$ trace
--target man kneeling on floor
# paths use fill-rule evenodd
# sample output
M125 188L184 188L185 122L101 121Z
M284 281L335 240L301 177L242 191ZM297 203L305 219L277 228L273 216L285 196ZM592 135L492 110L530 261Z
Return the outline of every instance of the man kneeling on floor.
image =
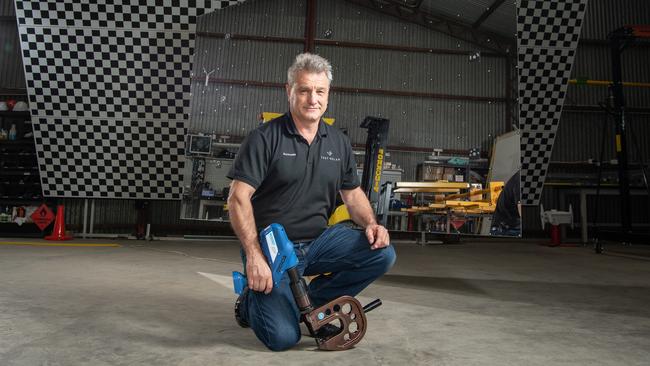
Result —
M330 273L326 276L319 276L309 283L309 293L313 306L318 307L343 295L354 296L390 269L397 256L389 241L388 231L376 222L373 210L360 186L350 142L341 131L324 123L321 119L327 108L333 69L327 60L317 55L305 53L297 56L293 65L289 68L286 88L289 104L289 112L253 130L242 144L228 176L232 180L228 204L232 226L242 245L242 254L248 285L236 302L235 311L237 322L244 327L251 327L258 338L271 350L279 351L291 348L300 340L300 314L290 289L287 273L277 288L273 288L271 272L259 243L258 234L261 229L273 223L281 224L292 242L299 261L298 271L306 276ZM354 222L366 230L360 231L341 225L327 227L328 218L335 208L336 194L339 192ZM331 326L322 331L337 332Z

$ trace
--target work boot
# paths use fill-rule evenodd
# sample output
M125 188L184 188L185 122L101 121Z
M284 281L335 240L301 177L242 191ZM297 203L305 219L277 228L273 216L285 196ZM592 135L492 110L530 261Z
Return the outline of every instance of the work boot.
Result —
M247 321L243 319L241 315L241 311L240 306L242 305L244 298L248 293L249 289L248 287L245 287L240 295L237 299L234 307L235 319L238 325L243 328L249 328L250 326Z

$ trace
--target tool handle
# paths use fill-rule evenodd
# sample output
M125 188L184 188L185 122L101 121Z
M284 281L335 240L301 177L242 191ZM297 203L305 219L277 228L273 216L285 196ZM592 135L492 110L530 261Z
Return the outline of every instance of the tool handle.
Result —
M379 299L377 299L363 306L363 309L364 313L370 312L371 311L382 305L382 301Z
M302 315L310 312L314 309L311 303L308 293L307 286L303 278L298 272L297 267L292 267L287 271L289 275L290 281L290 287L297 305Z

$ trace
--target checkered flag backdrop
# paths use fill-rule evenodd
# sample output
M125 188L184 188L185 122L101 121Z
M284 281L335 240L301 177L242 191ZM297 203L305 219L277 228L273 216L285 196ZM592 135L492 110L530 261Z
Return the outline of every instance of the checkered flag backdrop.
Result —
M190 75L197 15L242 2L238 1L183 0L172 3L166 0L154 6L151 1L127 0L84 2L72 0L16 1L16 10L43 192L45 197L65 197L151 199L181 199L185 125L189 109L191 79Z
M520 0L518 4L518 79L520 116L522 173L521 171L522 205L537 205L540 199L554 141L558 127L568 83L580 34L581 26L588 0L569 0L559 1L537 0Z

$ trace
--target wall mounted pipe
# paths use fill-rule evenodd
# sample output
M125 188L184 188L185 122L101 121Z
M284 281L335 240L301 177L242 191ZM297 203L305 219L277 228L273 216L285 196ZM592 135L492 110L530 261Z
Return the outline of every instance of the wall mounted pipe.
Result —
M609 86L613 84L613 81L595 80L588 79L584 79L578 78L580 79L573 79L569 80L569 84L577 85L598 86ZM621 82L621 85L631 87L650 88L650 83L642 82Z

